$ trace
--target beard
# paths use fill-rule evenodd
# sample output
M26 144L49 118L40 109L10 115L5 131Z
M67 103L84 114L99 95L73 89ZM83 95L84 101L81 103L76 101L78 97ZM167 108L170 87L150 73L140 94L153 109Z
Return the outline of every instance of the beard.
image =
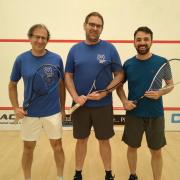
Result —
M90 42L94 43L99 41L100 34L96 33L93 33L89 32L91 33L86 33L86 39Z
M149 45L138 45L140 46L136 47L136 49L138 53L138 54L143 55L147 54L148 52L149 54L150 49L151 48L147 46ZM142 49L142 47L143 47L143 48Z

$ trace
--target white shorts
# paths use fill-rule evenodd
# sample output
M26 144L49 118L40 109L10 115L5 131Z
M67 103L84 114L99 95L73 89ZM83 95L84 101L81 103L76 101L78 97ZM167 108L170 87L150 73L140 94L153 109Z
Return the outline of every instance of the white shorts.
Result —
M40 136L42 128L44 130L47 135L49 139L60 139L62 136L62 118L61 113L58 113L53 115L45 117L24 117L22 120L21 127L21 131L22 139L25 141L37 141Z

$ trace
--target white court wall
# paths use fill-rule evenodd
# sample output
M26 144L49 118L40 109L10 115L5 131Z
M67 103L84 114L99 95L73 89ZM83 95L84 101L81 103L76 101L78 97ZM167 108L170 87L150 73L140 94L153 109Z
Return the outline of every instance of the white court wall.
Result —
M0 0L0 25L1 23L0 34L0 110L4 113L3 107L10 107L11 105L8 96L8 86L9 78L12 66L17 55L30 48L29 42L11 42L3 41L3 39L9 40L16 39L14 40L27 39L26 35L28 30L33 24L40 23L44 23L49 28L51 35L51 39L56 40L83 40L84 38L83 23L86 15L93 11L98 11L103 15L105 23L101 39L110 40L133 40L133 34L137 27L142 26L148 26L154 31L154 40L160 40L162 43L155 43L152 48L152 52L168 58L180 57L180 22L179 24L180 13L179 9L180 3L178 0L153 0L149 1L141 0L78 0L33 0L29 1L23 0L14 0L10 1L4 0ZM58 42L56 43L49 43L47 47L48 49L61 55L65 64L67 54L70 48L75 43L68 42L66 43ZM132 56L136 53L132 43L123 43L119 41L119 43L114 43L118 51L123 62L128 58ZM180 108L179 96L180 86L179 86L169 95L165 96L164 101L165 107L171 107ZM168 111L167 120L168 118L167 129L180 129L179 118L177 118L175 124L171 125L171 121L169 117L175 113L179 117L180 110L174 112ZM114 107L123 107L116 95L114 93ZM20 92L19 99L22 104L23 87L21 82L19 86ZM71 103L71 99L68 94L66 105L68 107ZM117 113L122 113L121 111L117 111ZM169 39L169 43L165 41Z

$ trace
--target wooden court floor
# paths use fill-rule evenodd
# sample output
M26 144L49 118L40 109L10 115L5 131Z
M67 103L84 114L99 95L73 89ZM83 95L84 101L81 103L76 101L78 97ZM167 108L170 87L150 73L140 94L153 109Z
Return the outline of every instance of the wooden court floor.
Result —
M23 180L23 175L22 171L21 166L22 144L19 132L17 131L0 131L0 180ZM42 135L37 144L34 154L34 160L32 168L32 180L55 180L56 174L55 165L53 159L53 154L46 136L43 132ZM164 164L162 180L180 180L180 132L167 132L166 134L168 145L164 148L163 152L164 160ZM93 131L92 132L88 144L88 150L87 155L84 166L83 173L84 180L104 180L104 171L101 160L99 156L98 145L97 141L95 139ZM116 135L112 138L111 142L112 148L112 163L113 171L115 174L117 180L128 180L128 167L126 157L126 145L121 141L122 131L116 131ZM64 180L71 180L74 173L74 153L75 141L72 136L72 130L66 130L63 134L63 143L66 159L64 173ZM150 154L146 146L145 140L143 139L142 147L138 150L138 164L137 173L139 177L139 180L152 180L152 174L150 164Z

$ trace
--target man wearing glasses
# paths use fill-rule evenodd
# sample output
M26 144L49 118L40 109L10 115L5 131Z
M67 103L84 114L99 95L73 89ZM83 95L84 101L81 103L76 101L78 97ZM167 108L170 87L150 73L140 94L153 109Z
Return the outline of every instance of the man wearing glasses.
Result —
M111 171L111 149L109 139L114 135L113 124L112 92L94 93L87 95L94 79L96 75L102 68L105 63L110 63L114 61L121 67L120 59L117 51L113 45L105 41L99 39L103 29L104 21L102 16L97 12L92 12L85 17L84 28L86 36L85 41L79 43L73 46L69 52L67 59L65 71L65 80L67 88L73 99L74 103L77 103L81 105L77 110L73 112L72 116L73 126L73 136L77 139L75 153L75 164L76 172L75 170L74 180L82 180L82 175L81 173L83 166L87 150L87 144L90 133L92 126L94 129L95 135L98 140L100 153L103 163L106 174L105 175L105 180L113 180L114 178ZM111 75L113 74L121 80L123 76L122 75L122 71L117 71L113 69L110 69Z
M24 85L24 105L27 103L31 96L35 95L32 91L32 86L33 76L37 69L45 64L51 64L60 68L61 74L63 74L63 63L61 57L58 55L45 49L46 46L50 37L49 31L44 25L40 24L35 24L29 29L28 33L28 37L31 43L32 49L25 52L19 55L15 60L10 79L9 88L9 97L15 113L17 119L22 119L22 125L21 132L24 145L23 153L22 158L22 166L25 180L31 180L31 169L33 158L33 154L36 143L40 135L41 129L43 128L47 135L50 141L54 154L55 161L57 170L57 180L62 180L64 164L64 153L61 140L62 136L62 119L65 115L65 92L64 79L60 80L59 85L50 93L44 96L40 96L35 100L33 102L26 112L20 106L18 100L18 96L17 85L19 80L23 77Z

